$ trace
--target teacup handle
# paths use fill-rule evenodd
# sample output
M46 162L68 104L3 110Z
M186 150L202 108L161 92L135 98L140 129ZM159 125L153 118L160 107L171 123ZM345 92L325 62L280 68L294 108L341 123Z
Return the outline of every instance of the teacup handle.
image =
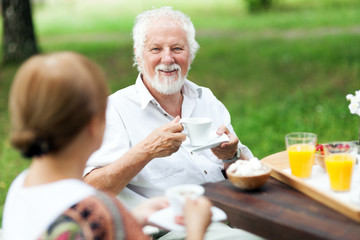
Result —
M189 122L185 119L180 119L179 122L180 124L184 125Z
M183 130L187 129L186 128L186 123L189 123L184 119L180 119L179 123L183 126ZM183 133L187 136L188 136L188 133L187 132Z

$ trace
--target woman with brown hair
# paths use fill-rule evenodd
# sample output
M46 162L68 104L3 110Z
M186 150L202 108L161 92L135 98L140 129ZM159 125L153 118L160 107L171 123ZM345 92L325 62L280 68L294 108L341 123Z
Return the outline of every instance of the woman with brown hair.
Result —
M82 176L88 157L100 146L103 137L108 90L107 86L101 71L95 64L80 54L69 52L65 52L32 57L22 65L16 75L11 89L9 103L12 124L11 143L24 156L32 159L31 165L16 178L10 187L5 204L3 220L3 236L5 240L10 239L146 239L141 227L147 224L147 218L154 212L169 205L164 197L148 200L129 213L117 199L107 194L98 191L82 181ZM204 198L200 198L195 201L188 200L186 205L185 226L192 226L188 230L188 239L201 239L210 221L210 202Z

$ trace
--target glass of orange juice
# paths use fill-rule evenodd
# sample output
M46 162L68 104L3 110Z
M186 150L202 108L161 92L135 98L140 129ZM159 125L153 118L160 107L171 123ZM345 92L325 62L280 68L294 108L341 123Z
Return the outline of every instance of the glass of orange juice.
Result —
M353 168L356 161L355 157L352 153L355 149L355 145L350 142L335 142L324 144L325 163L330 182L330 186L332 190L337 191L346 191L350 190Z
M303 132L293 132L295 133L290 133L285 136L286 147L288 152L289 158L290 167L292 175L302 178L309 178L311 175L312 167L314 163L315 152L317 141L317 135L313 133Z

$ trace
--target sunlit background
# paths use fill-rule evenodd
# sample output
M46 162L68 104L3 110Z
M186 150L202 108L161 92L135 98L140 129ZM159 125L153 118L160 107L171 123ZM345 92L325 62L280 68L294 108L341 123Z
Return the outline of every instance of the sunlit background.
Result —
M67 50L80 52L97 62L104 69L112 92L134 83L138 72L132 65L132 44L131 31L135 16L139 13L152 7L170 6L183 11L192 19L197 31L197 39L201 47L192 65L188 78L198 84L211 88L216 96L224 103L231 113L233 125L241 141L248 146L259 159L276 152L285 150L284 135L289 132L298 131L307 131L317 133L321 142L340 140L351 141L359 138L360 117L350 114L345 96L360 89L360 0L273 0L271 7L264 9L255 7L249 8L249 3L256 0L101 0L38 0L32 2L33 21L39 49L42 53ZM24 160L11 148L8 137L10 128L7 107L8 92L13 77L20 63L1 66L0 73L0 217L8 187L15 176L28 166L28 161ZM4 31L1 25L0 34Z

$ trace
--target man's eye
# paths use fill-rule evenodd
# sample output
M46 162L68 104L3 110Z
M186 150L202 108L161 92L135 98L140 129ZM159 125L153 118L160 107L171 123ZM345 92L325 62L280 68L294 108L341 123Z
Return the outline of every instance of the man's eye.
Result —
M151 50L152 52L156 52L160 50L159 48L152 48Z
M179 51L183 49L179 47L175 47L174 49L175 51Z

